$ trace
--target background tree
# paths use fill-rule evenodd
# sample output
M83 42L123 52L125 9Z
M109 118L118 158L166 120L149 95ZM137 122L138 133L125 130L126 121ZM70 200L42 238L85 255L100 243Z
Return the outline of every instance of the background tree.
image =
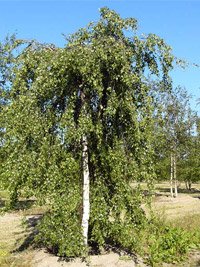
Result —
M199 160L200 156L199 152L200 154L199 138L198 129L197 131L198 118L196 114L190 113L188 118L187 125L188 128L187 133L185 145L182 149L181 154L179 166L179 173L181 180L185 182L186 188L186 189L191 190L192 184L200 180L200 162Z
M13 65L14 59L13 50L17 47L17 43L15 35L11 35L13 36L7 36L4 41L0 43L0 113L1 115L3 109L9 102L9 91L12 81L12 72L11 70ZM4 137L5 129L3 126L3 116L0 116L0 168L0 173L2 170L2 165L5 157L4 144ZM0 184L1 186L1 182L0 180Z
M6 37L4 41L0 43L0 157L1 159L0 172L4 172L4 168L7 163L7 154L12 151L7 146L6 124L6 120L4 111L9 107L12 102L12 97L11 93L13 82L16 78L16 68L18 63L18 57L24 52L25 52L30 43L22 40L17 39L15 34ZM18 194L18 188L17 184L12 188L10 197L11 201L10 202L10 206L12 206L16 203ZM5 187L9 187L9 181L7 180L7 176L2 174L0 177L0 185L3 185Z
M187 171L183 167L183 159L186 159L186 155L192 154L192 140L195 140L194 134L196 115L191 109L189 103L190 98L187 94L186 89L178 87L170 92L162 92L162 90L158 91L158 95L157 99L159 112L157 112L158 115L155 120L159 122L155 124L155 136L156 142L155 142L157 165L157 173L161 180L166 179L170 176L170 188L171 196L177 196L177 182L183 180L183 173ZM159 137L159 145L157 141ZM177 163L179 168L177 169Z

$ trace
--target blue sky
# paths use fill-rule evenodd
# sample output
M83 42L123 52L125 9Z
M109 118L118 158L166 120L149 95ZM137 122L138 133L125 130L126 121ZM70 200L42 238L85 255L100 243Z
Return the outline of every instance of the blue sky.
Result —
M158 1L110 0L105 1L97 0L84 0L80 1L76 0L55 1L51 0L19 1L20 0L6 1L0 0L0 8L1 12L0 19L0 41L7 35L17 31L19 38L32 39L36 39L42 42L47 42L54 43L59 46L64 46L64 39L61 33L69 34L84 26L91 21L97 21L99 17L99 8L105 6L115 9L123 17L133 17L138 19L139 29L139 33L154 33L162 37L173 49L173 53L177 56L190 62L200 64L200 1L171 1L162 0ZM200 69L192 66L184 70L177 68L171 74L173 78L175 86L180 85L185 86L189 93L195 96L193 98L200 98ZM199 112L200 106L196 106L194 99L191 106Z

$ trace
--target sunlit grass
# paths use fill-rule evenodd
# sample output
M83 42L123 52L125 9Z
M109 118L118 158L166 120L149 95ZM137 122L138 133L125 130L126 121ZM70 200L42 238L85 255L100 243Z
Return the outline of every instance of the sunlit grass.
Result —
M28 248L25 250L21 252L16 251L25 240L27 236L27 232L24 227L22 227L22 217L19 211L18 212L5 214L0 216L0 266L3 267L29 267L33 266L31 264L33 256L32 250Z
M180 227L186 230L190 231L195 229L200 231L200 214L193 214L192 216L188 215L185 215L185 216L181 218L177 218L177 219L172 221L171 224L175 226Z
M30 254L26 256L20 257L20 258L16 256L14 256L10 254L9 254L6 256L1 260L0 261L0 266L3 267L32 267L32 254Z
M8 199L9 195L9 193L5 190L0 190L0 199Z
M0 267L31 267L33 258L33 250L28 248L21 252L14 252L24 241L28 233L22 225L23 217L26 221L26 216L36 215L45 213L48 207L42 206L38 206L35 200L26 199L21 197L13 210L9 210L5 209L9 199L9 195L7 191L0 191L0 204L1 209L0 218Z

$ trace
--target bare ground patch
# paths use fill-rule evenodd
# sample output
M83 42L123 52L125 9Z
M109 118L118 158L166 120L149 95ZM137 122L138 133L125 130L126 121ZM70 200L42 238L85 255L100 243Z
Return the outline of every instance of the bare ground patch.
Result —
M40 250L35 254L34 259L33 267L86 267L88 266L93 267L133 267L138 266L143 267L147 266L140 261L141 260L136 260L128 256L121 256L116 253L110 253L103 255L95 255L91 256L85 261L84 262L79 258L66 262L58 257L56 257L45 252L45 250Z

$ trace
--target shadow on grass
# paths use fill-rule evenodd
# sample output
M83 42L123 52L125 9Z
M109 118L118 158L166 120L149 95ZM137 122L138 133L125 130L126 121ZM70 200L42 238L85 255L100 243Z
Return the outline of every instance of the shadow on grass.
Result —
M31 200L29 199L27 200L17 200L19 201L15 204L14 209L15 210L26 210L31 208L35 202L35 200Z
M6 201L2 199L0 199L0 209L5 207Z
M190 190L182 188L178 188L178 193L188 194L190 195L199 193L200 195L200 190L193 188ZM170 188L164 188L158 187L155 189L162 193L170 193Z
M27 210L31 208L35 203L37 201L28 199L22 200L18 200L17 203L14 204L14 206L9 204L9 200L7 199L3 199L5 198L1 199L0 197L0 209L5 209L7 211L12 211Z
M26 225L26 230L27 234L21 245L16 249L12 252L21 252L29 248L29 247L34 245L34 239L38 232L36 228L35 228L39 222L42 218L43 215L35 215L26 219L25 223ZM16 241L16 244L21 241L20 240L20 239Z

